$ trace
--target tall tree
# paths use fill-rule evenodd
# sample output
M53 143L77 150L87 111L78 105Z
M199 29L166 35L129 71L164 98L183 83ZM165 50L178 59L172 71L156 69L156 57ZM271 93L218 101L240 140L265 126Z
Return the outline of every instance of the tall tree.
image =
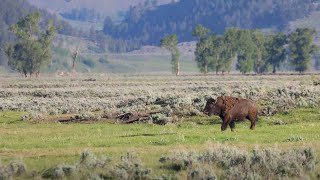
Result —
M287 37L286 35L280 32L275 35L270 36L267 38L266 45L266 49L267 53L266 58L267 63L271 64L272 68L272 72L275 73L280 66L285 60L287 55L287 52L285 46L288 42Z
M170 50L171 56L172 72L175 73L176 76L179 76L180 70L180 53L177 47L178 43L178 40L176 35L174 33L173 35L169 35L163 38L160 43L162 48L163 47L166 48L169 52Z
M250 30L240 30L239 29L237 39L238 37L237 50L237 56L238 60L237 64L237 68L240 72L244 74L250 72L254 70L254 57L255 45L252 38Z
M226 72L230 72L232 67L231 67L233 59L234 59L237 52L237 43L238 39L237 38L237 32L240 31L236 28L227 28L223 36L224 46L224 52L223 54L224 58L224 62L222 66L222 73Z
M311 54L315 53L317 49L313 42L314 37L316 33L317 32L313 29L305 28L297 28L295 32L291 33L289 37L290 58L291 63L295 66L295 70L300 72L301 73L308 70L309 67L311 62Z
M28 73L31 77L34 74L39 75L40 71L44 66L48 64L51 59L52 54L51 53L52 40L56 32L56 28L53 24L53 21L49 21L45 30L41 31L39 25L41 17L40 12L34 12L21 19L15 24L10 27L10 29L15 35L17 39L14 44L8 43L5 44L5 52L9 60L8 64L14 69L22 73L26 77Z
M205 40L207 36L210 31L210 30L206 28L200 24L192 31L192 35L197 38L199 42L203 41Z
M210 70L214 70L217 75L219 71L224 71L224 69L223 69L226 62L225 55L225 43L222 36L210 36L209 39L210 43L211 41L210 56L212 58L210 62Z
M265 65L266 67L266 61L263 60L263 57L265 57L266 51L265 45L266 43L266 36L261 32L257 30L252 30L254 31L251 31L252 40L254 43L254 49L253 53L254 63L254 71L259 74L264 72L266 70Z
M210 56L212 49L211 49L213 44L212 43L212 39L211 40L207 39L207 36L209 32L209 29L206 28L199 24L194 30L193 29L192 35L198 39L195 52L195 59L200 70L200 72L204 73L206 75L208 72L208 67L212 58L212 56ZM214 36L210 37L213 38L215 37Z

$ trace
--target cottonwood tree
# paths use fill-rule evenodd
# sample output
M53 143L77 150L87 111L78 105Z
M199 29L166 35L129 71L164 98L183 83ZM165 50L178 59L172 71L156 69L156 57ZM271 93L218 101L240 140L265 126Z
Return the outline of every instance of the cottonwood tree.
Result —
M265 35L261 32L256 30L252 30L251 33L252 40L254 43L253 49L254 48L253 54L254 64L254 71L258 74L260 74L266 71L267 71L267 61L266 61L263 59L266 55L266 43L267 39Z
M223 53L222 53L224 61L221 68L222 69L222 73L226 72L230 73L231 69L232 62L235 57L237 53L237 35L238 29L236 28L227 28L222 38L224 47L223 49Z
M174 34L170 35L169 35L163 38L160 43L161 45L161 47L163 47L169 51L170 51L171 55L172 72L177 76L179 76L180 70L180 53L177 47L178 43L178 40L176 35Z
M199 24L194 30L193 29L192 35L198 39L198 41L196 45L195 56L195 60L197 63L198 67L202 73L204 73L205 76L208 72L209 64L211 64L211 66L215 66L216 65L211 62L213 59L212 53L213 39L207 39L208 33L211 31ZM215 37L210 37L213 38Z
M255 45L252 38L250 30L240 30L239 29L237 39L238 37L237 59L238 57L237 67L236 67L241 73L245 74L254 70L254 57Z
M267 39L266 46L266 59L267 63L271 64L272 68L272 73L276 73L277 70L280 66L285 60L287 55L287 52L285 46L288 42L287 37L286 35L280 32L276 34L268 37Z
M16 37L16 41L12 44L7 42L5 45L4 50L9 60L8 65L22 74L27 77L28 73L31 77L34 73L38 77L40 73L40 70L46 66L50 62L52 55L52 44L53 38L56 33L56 29L53 23L53 21L49 21L44 31L41 30L39 25L41 17L40 12L34 12L21 19L15 24L10 27L10 31L14 33Z
M299 71L300 73L304 72L308 70L311 62L311 55L316 52L317 48L313 40L316 33L317 32L313 29L305 28L297 28L295 32L291 33L289 37L289 38L290 60L296 71Z
M212 57L210 63L210 70L212 70L216 72L217 75L219 71L223 71L223 68L225 63L225 59L224 55L225 51L225 44L223 40L223 37L221 36L210 35L208 39L211 44L210 53L210 57Z

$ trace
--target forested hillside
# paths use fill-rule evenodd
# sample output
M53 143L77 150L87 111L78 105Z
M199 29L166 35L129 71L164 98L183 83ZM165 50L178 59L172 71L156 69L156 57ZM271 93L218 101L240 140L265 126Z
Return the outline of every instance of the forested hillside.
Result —
M43 10L40 10L35 7L30 5L26 0L1 0L0 7L0 47L3 47L4 42L13 40L14 38L12 34L10 33L8 29L12 24L17 22L20 18L24 17L31 12L38 10L41 12L42 20L42 24L46 24L49 19L53 19L56 26L61 28L58 28L59 33L62 34L71 35L75 33L75 30L67 23L63 21L58 20L55 16ZM4 56L3 51L0 51L0 65L6 65L6 59Z
M216 33L222 33L226 27L253 28L271 28L276 30L280 30L286 26L289 21L304 17L314 11L319 10L319 0L231 0L180 0L180 1L156 7L144 6L142 5L131 7L125 19L121 24L115 25L106 20L103 32L117 38L128 39L133 39L144 44L158 44L161 38L165 35L175 33L180 41L188 41L193 40L191 33L193 29L197 24L201 24L210 29Z

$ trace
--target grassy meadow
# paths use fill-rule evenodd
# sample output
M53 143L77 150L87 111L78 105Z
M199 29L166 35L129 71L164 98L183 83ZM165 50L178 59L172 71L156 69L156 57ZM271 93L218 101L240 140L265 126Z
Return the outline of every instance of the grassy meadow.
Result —
M271 148L277 151L289 152L294 149L300 149L311 148L315 153L314 167L304 173L300 170L296 170L290 175L291 170L285 170L280 177L285 178L301 178L307 175L312 179L319 177L320 171L319 159L320 149L320 126L319 87L313 82L320 78L316 76L192 76L177 77L166 75L124 75L120 76L110 75L91 75L87 77L45 77L38 79L22 79L14 77L6 77L1 79L0 92L1 107L0 118L0 176L2 167L6 167L12 160L21 160L25 165L27 169L25 173L18 177L24 179L41 179L47 170L58 165L73 165L79 162L85 150L89 150L97 156L110 157L115 168L123 167L122 163L128 152L135 154L143 166L152 170L152 176L163 177L170 179L194 179L198 178L190 171L195 165L185 167L179 164L178 170L169 165L158 161L163 157L167 157L168 161L172 162L172 155L178 152L205 152L214 147L223 146L232 148L236 147L238 151L248 153L255 149L263 150ZM228 131L220 132L220 126L221 120L217 117L207 117L201 113L207 97L216 97L220 95L230 95L253 99L257 101L261 113L255 130L251 131L249 121L237 123L235 132ZM122 123L120 119L111 122L110 119L116 119L117 115L130 112L135 113L148 112L157 111L148 120L131 124ZM209 167L215 171L215 177L223 179L229 176L223 175L231 170L224 170L218 163ZM81 116L84 121L66 124L56 121L62 118L75 116ZM119 179L125 179L131 177L129 172L127 176L113 175ZM158 120L166 121L165 125L157 125ZM65 174L54 178L71 178ZM145 176L141 175L142 179L157 179ZM108 177L99 175L103 180ZM103 168L95 171L107 171ZM207 171L203 177L209 177ZM125 161L127 166L131 161Z

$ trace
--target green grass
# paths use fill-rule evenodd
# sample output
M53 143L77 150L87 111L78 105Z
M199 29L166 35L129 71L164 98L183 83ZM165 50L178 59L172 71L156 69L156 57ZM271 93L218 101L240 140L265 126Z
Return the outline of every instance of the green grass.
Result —
M2 124L2 126L6 124L15 124L13 123L21 124L21 116L26 113L20 112L0 112L0 124Z
M276 147L282 149L313 147L319 155L320 151L320 108L313 109L298 109L283 113L270 117L260 117L259 121L254 131L249 129L250 125L248 121L236 124L236 131L232 133L229 128L226 132L220 132L220 120L216 117L194 117L186 118L181 124L163 126L148 124L133 124L127 125L100 123L94 124L74 124L44 123L34 124L20 120L24 112L0 112L0 159L5 163L10 160L23 158L29 169L35 169L40 171L57 164L66 163L74 163L79 159L79 155L84 149L89 149L96 153L113 157L116 161L121 155L129 151L133 151L140 155L146 165L155 169L159 168L158 160L162 154L167 154L175 150L191 150L200 151L208 148L211 144L222 143L246 149L251 149L255 147ZM280 120L285 123L281 125L275 125L273 120Z

